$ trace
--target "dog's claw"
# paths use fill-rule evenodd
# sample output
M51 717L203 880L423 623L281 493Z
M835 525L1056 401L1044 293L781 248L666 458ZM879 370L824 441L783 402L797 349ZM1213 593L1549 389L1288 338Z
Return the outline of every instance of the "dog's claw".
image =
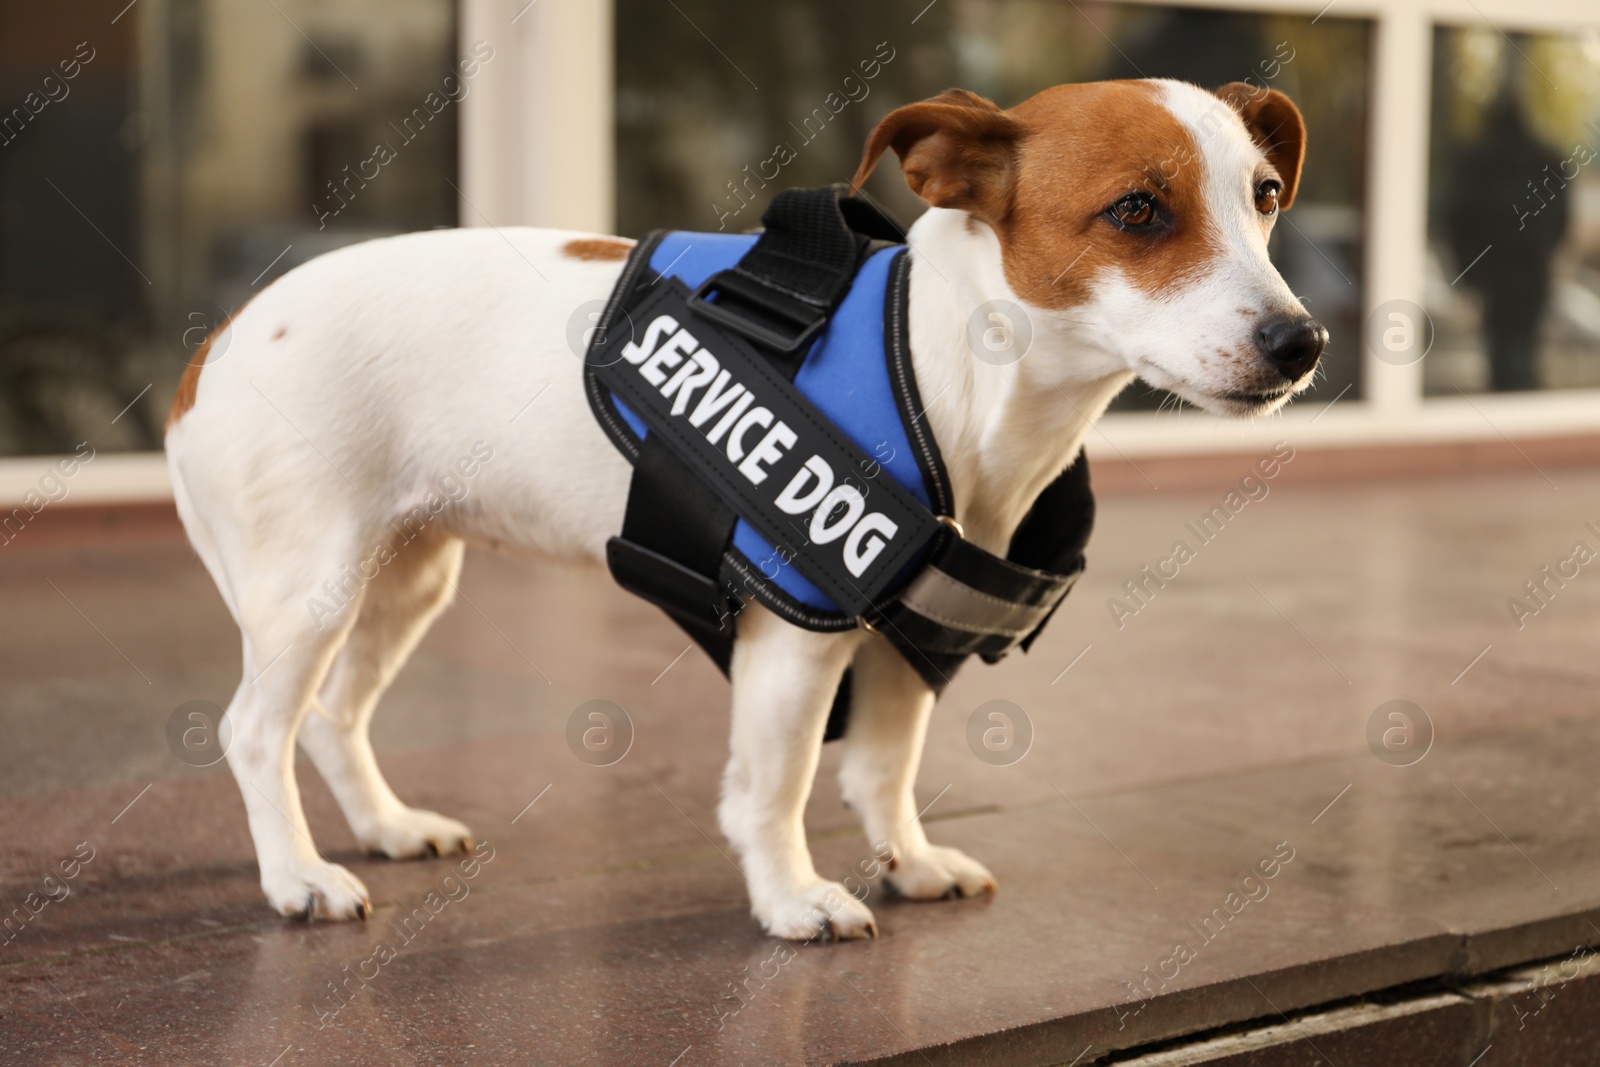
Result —
M893 877L886 875L881 882L887 895L904 899L926 901L967 899L995 893L997 888L995 880L987 869L956 849L930 845L925 849L898 858L897 870Z
M785 939L816 944L836 942L877 936L873 915L868 907L841 884L821 880L804 887L777 905L755 904L752 910L767 932Z
M828 919L819 932L816 940L823 943L841 943L852 938L846 936L846 931L837 925L833 920ZM868 921L861 928L868 939L876 940L879 935L875 921Z
M350 872L334 864L324 862L280 870L269 870L263 878L263 889L278 912L289 919L308 922L323 920L338 921L364 917L371 912L370 900L364 886Z
M367 852L395 859L407 859L437 857L460 853L470 853L474 847L474 839L468 827L458 821L423 810L409 809L392 816L383 823L370 828L363 834L362 845Z

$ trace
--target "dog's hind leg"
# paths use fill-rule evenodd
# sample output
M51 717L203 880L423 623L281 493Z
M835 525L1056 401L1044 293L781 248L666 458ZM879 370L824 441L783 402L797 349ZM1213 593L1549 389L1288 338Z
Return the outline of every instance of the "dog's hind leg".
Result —
M453 597L464 554L464 542L449 535L425 533L410 541L396 544L364 589L358 614L318 696L318 706L303 724L299 740L334 793L357 839L366 850L396 859L468 851L472 846L470 829L456 820L405 805L386 782L378 766L369 738L370 721L378 701L432 622Z
M244 639L244 676L225 717L231 731L226 758L241 790L258 859L262 887L272 906L285 916L334 919L364 918L371 909L365 887L348 870L323 858L316 850L303 812L295 772L295 736L349 626L348 617L319 628L304 603L313 589L259 582L240 593L238 608ZM300 569L300 561L280 561L277 568L268 567L265 560L254 560L262 573L291 574Z
M929 844L920 820L913 790L935 695L910 666L884 639L865 641L852 664L852 703L839 776L845 800L860 814L866 834L875 849L888 848L886 881L904 897L925 900L954 896L972 896L996 890L995 879L985 867L958 850Z
M802 941L822 935L849 939L877 935L871 911L839 883L819 877L807 846L803 818L818 762L827 715L840 679L858 640L855 632L824 634L805 631L752 604L741 613L732 664L733 716L730 759L725 775L718 822L741 856L755 916L773 935Z

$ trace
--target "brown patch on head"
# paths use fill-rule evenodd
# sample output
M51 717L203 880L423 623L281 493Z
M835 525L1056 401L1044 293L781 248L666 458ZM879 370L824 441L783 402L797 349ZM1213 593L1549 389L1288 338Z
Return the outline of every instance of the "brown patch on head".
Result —
M569 240L562 248L562 253L568 257L583 261L618 261L625 260L635 246L633 242L617 239L593 239L585 238Z
M1284 184L1278 202L1281 209L1289 209L1294 199L1305 153L1305 128L1300 112L1285 94L1275 89L1265 89L1242 82L1234 82L1217 89L1214 94L1239 113L1252 138L1262 149Z
M213 341L227 329L250 302L245 303L218 327L209 333L191 357L180 379L165 425L165 431L169 431L193 406L196 399L199 380L207 359Z
M286 334L286 327L280 326L271 336L271 340L275 341L283 338Z
M1023 300L1042 306L1064 309L1086 301L1093 281L1115 270L1146 292L1172 291L1202 271L1221 246L1203 196L1201 151L1186 127L1161 103L1161 88L1148 82L1121 81L1057 86L1005 111L960 89L891 112L871 134L854 185L863 182L886 146L895 148L912 189L934 206L959 207L990 224L1000 241L1007 280ZM1120 228L1106 211L1129 193L1153 198L1157 221L1146 227Z

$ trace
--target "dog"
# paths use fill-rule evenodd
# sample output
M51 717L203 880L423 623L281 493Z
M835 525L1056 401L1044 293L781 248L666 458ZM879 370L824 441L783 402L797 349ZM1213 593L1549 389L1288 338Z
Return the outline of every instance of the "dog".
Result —
M472 834L460 821L407 806L383 779L367 733L381 695L454 591L467 542L593 564L621 526L632 468L599 429L582 393L582 361L567 338L574 311L610 294L631 242L565 231L485 228L421 232L348 246L301 265L270 285L213 336L183 376L165 442L176 505L190 539L243 633L243 676L225 716L232 729L226 759L241 789L267 901L285 917L363 919L371 908L362 882L315 850L295 782L296 740L328 783L363 848L396 859L471 850ZM1093 422L1136 376L1221 416L1262 416L1308 387L1327 338L1269 261L1267 238L1299 185L1306 133L1298 110L1282 92L1235 82L1214 92L1169 80L1058 85L1007 110L962 89L892 110L870 134L853 187L892 149L911 189L930 207L909 230L911 356L968 539L999 555L1039 493L1076 457ZM769 934L791 939L876 937L870 908L814 868L802 824L831 700L847 666L855 677L840 783L899 894L917 901L994 893L997 881L977 859L928 841L912 794L934 695L896 650L868 631L807 632L754 603L740 613L733 663L731 753L723 781L718 823L742 859L754 916ZM973 358L966 320L974 308L994 300L1016 301L1033 329L1027 357L1003 366ZM397 518L425 508L428 516L396 544ZM348 594L336 606L325 598L330 578Z

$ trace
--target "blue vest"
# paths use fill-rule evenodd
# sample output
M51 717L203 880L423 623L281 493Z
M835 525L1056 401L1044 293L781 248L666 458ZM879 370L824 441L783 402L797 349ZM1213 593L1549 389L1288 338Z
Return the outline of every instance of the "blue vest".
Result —
M905 247L884 248L867 256L849 292L809 350L793 382L800 392L898 483L913 494L922 505L939 514L950 514L950 495L931 435L924 433L926 459L920 463L908 427L921 413L909 367L909 345L901 327L885 312L890 286L898 284L902 301L905 297ZM735 526L731 546L774 590L801 612L800 623L821 629L843 628L855 622L792 566L779 566L773 547L741 519ZM693 290L713 274L735 265L755 244L756 235L670 231L650 254L648 265L653 274L680 279ZM648 432L644 422L613 395L609 400L636 439L643 440Z

